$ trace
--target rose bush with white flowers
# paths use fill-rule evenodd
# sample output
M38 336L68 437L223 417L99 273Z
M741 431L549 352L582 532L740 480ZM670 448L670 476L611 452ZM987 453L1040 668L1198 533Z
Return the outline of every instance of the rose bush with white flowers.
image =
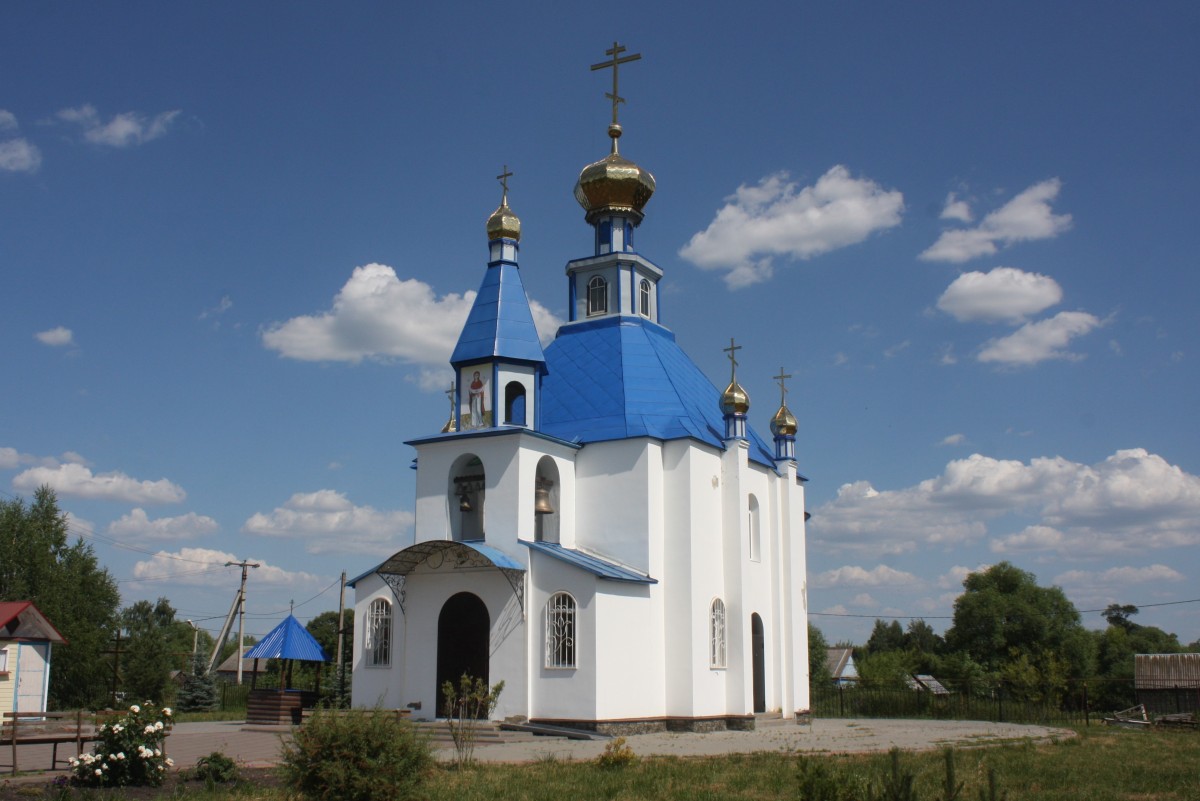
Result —
M70 760L74 781L79 784L94 787L139 786L157 786L162 784L167 770L174 762L165 755L165 740L173 724L173 715L170 707L158 708L150 700L141 705L132 705L126 713L96 728L96 745L92 752Z

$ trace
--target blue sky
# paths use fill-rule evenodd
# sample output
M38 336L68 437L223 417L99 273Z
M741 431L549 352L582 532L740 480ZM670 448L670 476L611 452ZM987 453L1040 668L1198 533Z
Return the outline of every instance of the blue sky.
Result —
M214 4L12 5L0 30L0 246L6 391L0 394L0 491L24 496L48 482L130 600L168 595L182 614L216 630L236 587L235 558L263 563L250 577L248 631L263 635L295 600L301 619L336 607L338 572L360 573L390 553L413 519L412 438L439 430L447 415L448 356L486 264L484 221L498 203L501 166L512 168L510 203L523 222L521 273L547 337L566 311L565 261L590 254L591 236L570 191L581 167L607 153L608 75L588 71L617 39L644 59L621 70L623 151L658 179L637 246L665 270L662 319L715 383L727 375L722 348L736 336L754 424L763 433L779 399L771 375L787 370L801 471L810 478L809 597L814 621L832 639L864 640L874 617L917 616L943 628L965 571L1006 559L1063 588L1082 611L1117 602L1144 606L1139 621L1199 639L1200 590L1200 436L1197 425L1197 192L1200 175L1200 10L1192 3L847 4L843 3L645 4L402 5Z

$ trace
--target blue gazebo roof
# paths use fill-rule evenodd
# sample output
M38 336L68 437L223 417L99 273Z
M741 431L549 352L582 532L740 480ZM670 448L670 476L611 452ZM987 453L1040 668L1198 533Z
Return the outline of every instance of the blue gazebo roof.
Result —
M258 643L247 651L244 658L250 659L265 658L278 658L308 661L329 661L330 657L326 654L321 646L293 615L289 616L272 630Z

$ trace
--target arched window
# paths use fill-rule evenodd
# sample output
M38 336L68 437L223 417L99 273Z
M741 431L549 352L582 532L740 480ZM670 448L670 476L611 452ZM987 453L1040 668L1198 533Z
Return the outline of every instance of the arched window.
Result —
M710 612L710 668L726 668L726 612L724 603L719 597L712 601Z
M386 599L378 598L371 603L364 627L364 648L366 665L370 667L390 667L392 619L392 606Z
M576 650L576 601L570 594L564 592L554 593L548 601L545 612L546 631L545 648L545 668L575 668L577 655Z
M754 495L749 495L748 508L749 557L751 561L761 561L760 509L758 501Z
M595 276L588 282L588 309L587 313L589 316L601 314L606 314L608 310L608 283L602 276Z
M649 318L650 314L651 283L647 280L643 278L640 283L639 302L639 306L640 314Z
M505 389L505 424L525 426L526 422L526 391L522 382L514 381L508 383Z

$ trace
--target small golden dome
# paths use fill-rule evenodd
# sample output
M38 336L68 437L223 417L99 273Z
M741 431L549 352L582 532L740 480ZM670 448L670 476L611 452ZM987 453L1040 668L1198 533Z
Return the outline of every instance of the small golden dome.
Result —
M585 167L581 172L574 191L576 199L585 210L587 222L592 222L597 215L605 211L633 212L640 223L643 209L655 191L656 186L654 177L647 171L617 153L616 142L621 132L620 125L614 124L609 127L609 134L613 139L613 149L610 155Z
M721 408L724 414L736 413L741 414L746 414L750 407L750 400L748 394L740 384L735 380L730 383L721 396Z
M770 429L775 436L794 436L798 428L798 421L784 403L778 410L771 420Z
M487 220L486 228L489 241L502 238L520 241L521 224L519 219L508 205L505 197L500 205Z

